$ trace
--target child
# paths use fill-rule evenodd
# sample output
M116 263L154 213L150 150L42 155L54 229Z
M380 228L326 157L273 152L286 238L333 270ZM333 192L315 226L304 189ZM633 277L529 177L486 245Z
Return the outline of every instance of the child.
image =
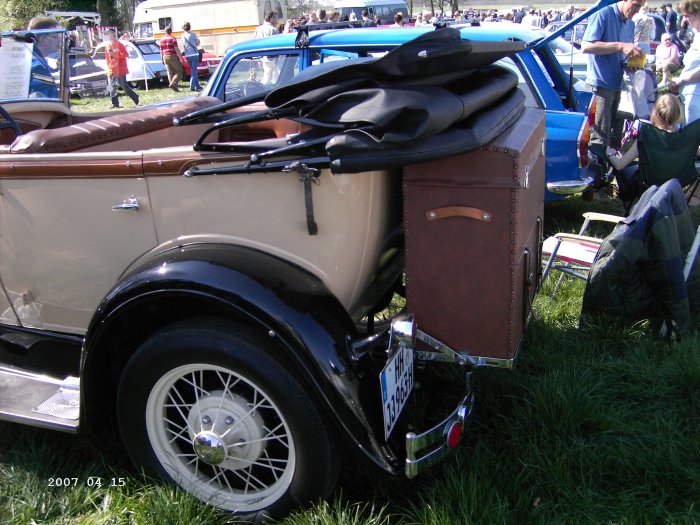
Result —
M619 196L628 212L632 204L647 186L660 184L672 178L678 179L682 185L687 185L697 178L695 158L700 141L700 120L680 129L679 125L683 116L683 109L677 96L670 94L663 94L657 101L651 113L651 123L638 120L632 125L630 138L623 148L623 152L618 152L611 148L606 149L607 158L616 171L616 178L619 189ZM635 158L639 158L639 162L632 164ZM639 141L644 141L641 147Z
M668 93L659 97L653 108L650 119L652 124L656 127L670 133L677 131L683 115L682 107L677 97ZM616 151L614 148L606 147L606 155L609 161L616 171L621 171L640 155L637 143L637 137L642 121L638 120L634 123L631 132L631 137L628 142L623 144L624 153Z

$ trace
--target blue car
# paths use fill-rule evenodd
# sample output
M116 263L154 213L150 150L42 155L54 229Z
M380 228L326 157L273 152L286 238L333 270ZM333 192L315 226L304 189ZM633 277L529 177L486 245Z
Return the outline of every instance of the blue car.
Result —
M544 109L546 113L546 199L551 200L583 191L591 187L602 171L595 158L588 150L589 126L592 121L591 92L576 89L579 80L568 76L547 44L556 34L544 39L542 34L514 24L505 23L479 27L454 25L465 39L484 41L520 40L528 45L524 50L499 62L518 73L519 86L526 95L527 105ZM398 46L436 28L430 27L406 27L402 28L359 28L310 31L301 47L297 42L297 34L282 34L262 39L245 41L229 48L221 64L203 94L216 97L226 102L270 91L288 83L302 70L327 61L380 56Z

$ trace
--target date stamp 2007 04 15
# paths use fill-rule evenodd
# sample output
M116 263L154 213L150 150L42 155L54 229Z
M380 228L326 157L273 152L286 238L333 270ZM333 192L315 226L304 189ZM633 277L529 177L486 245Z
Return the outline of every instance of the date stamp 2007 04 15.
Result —
M122 477L110 478L104 478L97 476L90 476L84 479L76 477L54 477L48 478L48 487L75 487L81 484L85 484L89 487L100 487L104 486L115 487L121 487L126 485L126 479Z

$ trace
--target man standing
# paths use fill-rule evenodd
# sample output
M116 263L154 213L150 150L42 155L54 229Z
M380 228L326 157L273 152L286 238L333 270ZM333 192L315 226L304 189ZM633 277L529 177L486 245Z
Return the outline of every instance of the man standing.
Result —
M46 60L46 56L53 54L59 51L63 37L62 33L57 32L55 33L37 33L33 49L31 71L31 77L29 89L29 97L36 97L59 98L59 94L57 86L51 73L51 69ZM51 17L39 15L31 19L28 24L28 30L39 30L58 29L61 27L57 20Z
M277 27L278 19L278 15L275 11L271 11L265 14L265 19L263 23L255 29L254 34L254 38L261 38L271 36L279 33Z
M259 60L262 67L262 78L258 79L258 63L250 70L251 80L260 82L262 84L272 84L276 82L278 73L277 68L277 57L264 56ZM274 35L279 33L277 27L278 15L274 10L266 13L264 22L254 30L254 38L262 38Z
M574 5L572 5L574 4L570 5L567 11L563 16L561 19L564 21L569 21L573 19L575 15L576 9Z
M162 63L166 66L169 82L169 86L174 92L179 92L178 84L182 76L183 71L179 56L180 52L178 46L177 41L172 35L172 30L171 26L166 26L165 30L166 36L160 39L160 43Z
M362 27L375 27L376 25L373 21L369 19L369 14L367 9L362 9L361 14L362 23Z
M678 14L674 11L671 3L665 4L666 10L665 20L666 24L667 32L673 37L675 36L678 30Z
M119 108L118 93L118 87L121 87L127 95L131 98L136 106L139 102L139 97L129 85L126 80L126 75L128 74L127 59L128 54L126 49L123 44L116 39L116 34L114 30L108 29L105 33L105 39L107 43L105 47L105 54L109 84L109 92L111 99L113 108Z
M581 43L581 51L589 54L586 81L591 86L596 99L595 123L591 135L591 144L595 146L598 153L604 152L611 142L611 131L615 121L621 93L623 78L623 68L626 60L642 57L642 50L634 44L634 23L631 18L643 7L644 0L622 0L600 10L591 17ZM619 131L615 136L614 147L618 147Z

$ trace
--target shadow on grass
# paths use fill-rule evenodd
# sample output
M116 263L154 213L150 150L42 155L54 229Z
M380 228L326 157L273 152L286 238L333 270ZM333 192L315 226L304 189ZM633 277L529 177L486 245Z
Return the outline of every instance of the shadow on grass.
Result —
M321 525L466 524L584 524L589 523L654 524L688 524L700 522L700 463L698 452L700 437L698 388L700 384L700 337L697 332L679 343L669 344L654 337L645 323L633 326L595 325L577 328L583 282L566 281L553 299L548 283L535 303L536 318L530 323L517 367L513 370L481 369L476 372L477 405L473 422L463 444L443 464L413 481L386 475L360 456L349 455L337 489L328 502L319 502L280 521L288 525L312 523ZM198 523L217 524L235 521L230 515L218 513L171 486L145 481L133 473L119 444L0 423L0 523L12 525L32 523ZM581 212L591 208L588 203L571 200L548 207L548 220L559 222L555 230L577 229ZM50 486L51 480L78 477L78 483L65 487ZM106 481L102 486L88 485L90 475ZM111 479L125 478L124 486L111 486ZM611 211L600 204L598 211Z

